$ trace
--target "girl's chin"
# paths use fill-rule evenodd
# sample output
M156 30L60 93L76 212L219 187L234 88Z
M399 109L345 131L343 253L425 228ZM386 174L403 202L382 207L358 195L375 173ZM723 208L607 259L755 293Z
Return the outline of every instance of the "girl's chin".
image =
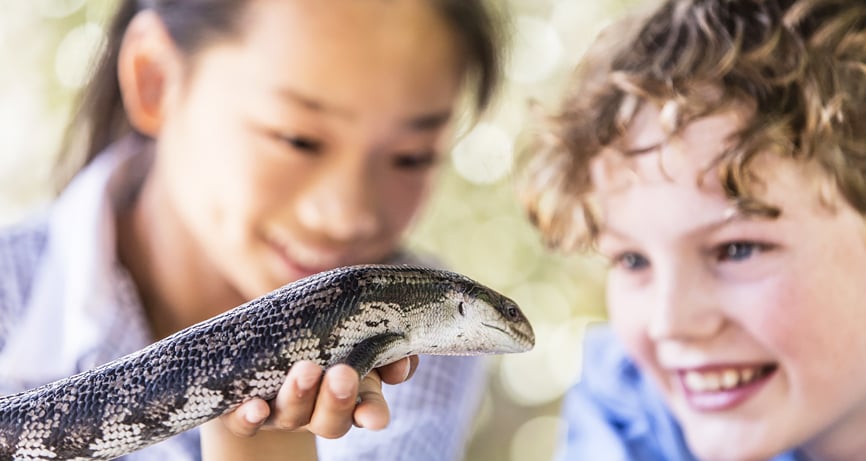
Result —
M248 299L254 299L279 288L303 278L304 274L297 271L288 270L283 262L277 258L272 257L265 260L244 273L236 273L237 289Z

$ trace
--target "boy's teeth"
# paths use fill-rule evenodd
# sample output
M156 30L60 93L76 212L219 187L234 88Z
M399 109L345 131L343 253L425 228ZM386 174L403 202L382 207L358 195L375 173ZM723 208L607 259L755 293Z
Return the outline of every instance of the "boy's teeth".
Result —
M739 380L739 373L735 370L731 369L727 369L722 373L721 386L722 388L727 389L732 388L738 384Z
M693 371L689 371L684 374L684 382L685 386L689 391L696 392L710 392L722 390L729 390L748 383L756 379L761 375L760 368L746 368L738 369L730 368L719 371L709 371L703 372Z

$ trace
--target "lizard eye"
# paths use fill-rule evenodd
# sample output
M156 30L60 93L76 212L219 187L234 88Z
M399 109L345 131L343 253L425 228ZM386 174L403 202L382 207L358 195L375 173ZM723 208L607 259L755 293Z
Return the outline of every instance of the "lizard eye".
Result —
M464 302L461 301L458 306L458 311L461 316L465 316L465 309Z

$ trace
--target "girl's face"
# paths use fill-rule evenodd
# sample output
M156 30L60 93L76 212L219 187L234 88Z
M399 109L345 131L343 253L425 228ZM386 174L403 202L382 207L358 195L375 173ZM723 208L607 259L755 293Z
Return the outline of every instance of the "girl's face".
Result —
M176 222L180 233L208 260L222 279L248 299L307 275L338 266L381 261L392 252L426 195L462 82L463 64L458 44L449 27L425 0L377 1L253 0L247 10L241 38L212 44L193 57L179 90L165 103L165 119L157 138L157 154L150 182L163 198L166 225Z
M701 459L761 460L786 449L807 444L823 456L840 453L845 460L864 452L862 432L866 424L866 307L866 234L861 216L839 197L830 197L831 205L818 197L828 197L825 177L816 168L766 154L756 160L754 171L760 174L759 197L782 210L778 219L743 216L726 200L715 173L702 174L706 166L725 147L727 137L743 122L740 113L732 111L693 122L686 130L661 148L625 161L603 156L594 161L592 172L604 220L598 249L612 261L607 287L610 322L642 369L654 378L683 428L690 446ZM643 108L625 138L626 149L651 146L664 138L657 109Z

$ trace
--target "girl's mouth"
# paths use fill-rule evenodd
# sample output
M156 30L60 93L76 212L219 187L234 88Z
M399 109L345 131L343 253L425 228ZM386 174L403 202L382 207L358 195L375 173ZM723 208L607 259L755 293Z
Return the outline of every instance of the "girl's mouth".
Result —
M342 260L332 254L325 256L322 252L313 250L308 250L304 247L299 245L290 245L281 239L271 237L265 239L281 260L286 271L290 274L291 278L298 279L342 265Z
M748 365L728 366L699 369L681 370L677 372L679 380L687 401L693 408L699 411L720 411L733 408L744 402L759 391L771 378L777 369L777 364Z

